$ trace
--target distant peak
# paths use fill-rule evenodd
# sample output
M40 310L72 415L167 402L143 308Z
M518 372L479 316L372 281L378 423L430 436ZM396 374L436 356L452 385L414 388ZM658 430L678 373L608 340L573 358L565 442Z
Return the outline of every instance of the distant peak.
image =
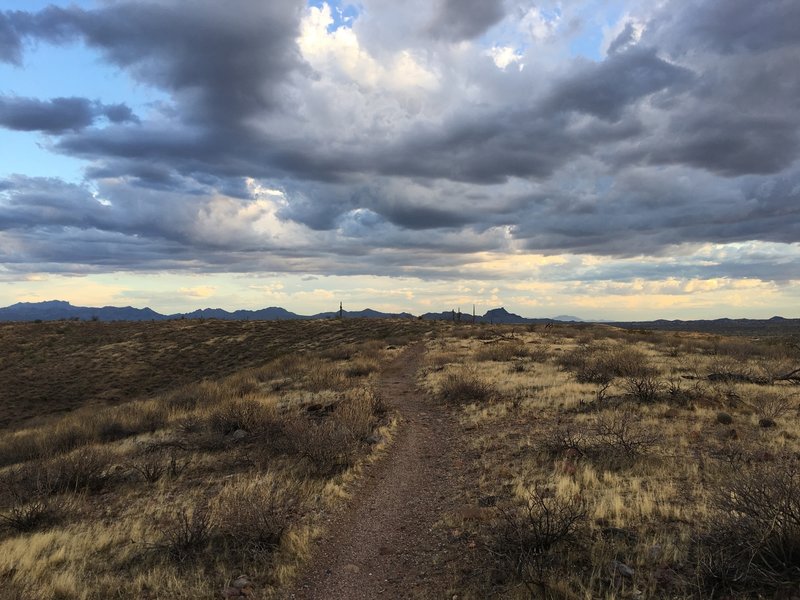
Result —
M67 307L71 306L70 302L66 301L58 300L47 300L49 301L31 302L20 302L16 304L26 306L54 307Z
M499 315L506 315L510 314L504 307L500 307L494 309L488 310L486 314Z

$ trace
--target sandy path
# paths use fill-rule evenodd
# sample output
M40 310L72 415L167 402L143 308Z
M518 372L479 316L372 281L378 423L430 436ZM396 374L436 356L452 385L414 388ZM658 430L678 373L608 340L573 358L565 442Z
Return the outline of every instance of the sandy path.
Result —
M451 414L416 389L415 378L424 350L423 344L416 344L398 357L383 375L380 388L383 399L401 418L396 436L386 455L367 469L366 476L355 486L348 506L332 517L326 535L318 542L308 566L289 597L299 599L346 600L384 598L443 598L448 588L447 564L458 557L457 547L447 540L448 533L443 527L435 527L445 513L458 509L457 491L464 484L455 425Z

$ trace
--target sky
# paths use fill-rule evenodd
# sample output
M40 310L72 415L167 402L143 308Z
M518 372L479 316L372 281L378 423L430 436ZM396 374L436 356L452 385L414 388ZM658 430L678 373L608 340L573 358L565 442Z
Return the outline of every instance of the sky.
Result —
M305 314L344 308L422 312L503 306L525 316L575 315L583 318L622 320L800 316L800 4L795 0L571 0L535 2L527 0L226 0L82 0L76 1L0 0L0 304L58 299L81 305L149 306L165 314L204 307L255 308L278 305Z

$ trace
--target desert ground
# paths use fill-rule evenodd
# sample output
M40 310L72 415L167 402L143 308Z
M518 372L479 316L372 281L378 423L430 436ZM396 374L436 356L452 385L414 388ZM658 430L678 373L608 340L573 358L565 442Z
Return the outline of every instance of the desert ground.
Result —
M800 340L796 332L743 332L731 335L576 324L501 326L410 320L329 320L283 322L183 320L149 323L56 322L0 324L0 599L183 599L534 598L800 598Z

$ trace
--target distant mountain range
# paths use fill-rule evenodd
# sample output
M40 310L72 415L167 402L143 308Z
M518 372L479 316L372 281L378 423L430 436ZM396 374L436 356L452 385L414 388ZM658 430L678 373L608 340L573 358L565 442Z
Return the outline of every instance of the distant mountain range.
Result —
M109 321L142 321L180 319L267 320L288 320L333 318L338 315L338 310L311 315L300 315L279 307L271 307L255 310L238 310L231 312L221 309L206 308L191 312L165 315L148 308L120 307L87 307L73 306L69 302L56 300L33 303L23 302L0 309L0 322L17 321L48 321L69 319ZM781 333L800 333L800 319L787 319L777 316L770 319L733 319L725 318L709 320L664 320L633 322L590 321L631 329L666 330L687 330L720 333L760 334ZM367 309L359 311L343 311L343 318L390 318L457 321L469 323L473 321L473 315L452 310L436 313L426 313L417 317L409 313L388 313ZM551 318L528 318L509 312L501 306L475 317L475 322L498 324L541 324L557 322L587 322L577 317L564 315Z
M191 312L165 315L148 308L120 307L109 306L101 307L85 307L75 306L65 301L54 300L34 303L21 302L0 309L0 321L47 321L69 319L109 321L130 321L161 320L185 318L194 319L255 320L287 320L332 318L338 315L338 311L325 312L312 315L300 315L279 307L271 307L254 310L237 310L232 312L217 308L200 309ZM544 323L555 321L581 321L578 317L560 316L552 319L540 318L526 318L509 312L502 307L487 311L484 315L476 316L475 322L503 324ZM343 318L418 318L409 313L386 313L367 308L360 311L343 311ZM425 320L459 320L465 322L472 322L472 314L449 311L438 313L427 313L418 317Z

